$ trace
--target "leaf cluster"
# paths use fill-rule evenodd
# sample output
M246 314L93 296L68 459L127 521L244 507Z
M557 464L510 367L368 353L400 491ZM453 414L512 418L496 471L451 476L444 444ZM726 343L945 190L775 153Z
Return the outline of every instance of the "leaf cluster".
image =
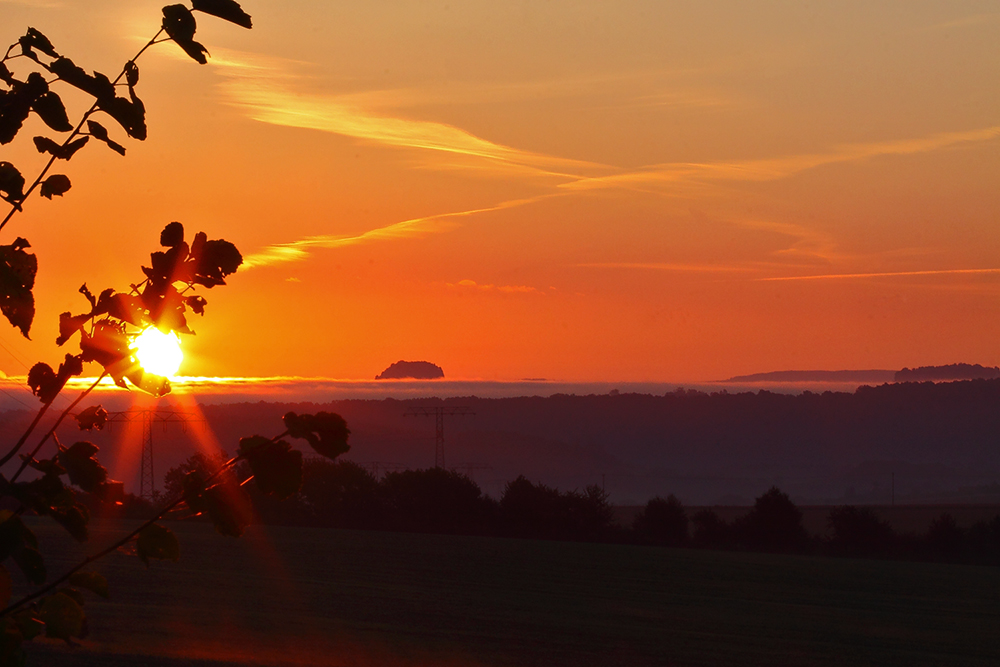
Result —
M0 161L0 198L13 208L0 224L0 230L35 189L46 199L65 195L73 185L66 174L47 174L56 160L70 161L92 138L123 156L126 152L125 146L113 137L106 126L108 119L130 138L141 141L147 138L146 107L136 91L140 76L136 60L147 48L163 41L173 41L199 63L207 63L207 49L194 39L198 24L191 10L215 16L246 28L252 27L251 17L233 0L194 0L192 8L179 4L164 6L160 32L134 57L126 62L115 80L100 71L89 72L59 51L42 32L32 27L7 49L0 62L0 145L13 141L33 113L56 135L36 135L31 139L38 152L49 156L49 162L30 186L20 170L10 162ZM0 247L0 308L9 321L27 337L34 317L33 285L37 267L34 256L23 252L29 243L19 238L13 245ZM66 106L59 92L52 87L56 85L70 87L92 98L91 105L77 124L72 123ZM206 265L199 275L206 287L223 283L223 276L235 269L219 272ZM234 255L229 248L208 248L200 255L208 258L228 252L228 257L219 259L215 267L232 266ZM27 63L27 74L19 74L9 65L16 61ZM166 32L167 39L157 39ZM191 250L199 243L196 237ZM168 304L167 311L177 310Z
M68 356L57 372L45 363L37 363L29 373L29 385L43 403L51 403L70 377L81 374L84 362L97 362L121 387L126 387L126 379L134 386L157 396L170 392L169 380L149 373L138 364L131 341L143 329L153 327L165 332L193 334L186 317L188 310L203 316L207 302L203 296L189 293L198 286L209 288L225 284L225 278L235 272L242 262L242 256L233 244L224 240L209 240L204 232L196 234L190 247L184 240L184 228L179 222L172 222L165 227L160 237L161 244L169 249L152 253L149 267L141 267L147 279L126 293L108 289L95 296L84 283L79 291L89 303L89 309L79 314L65 312L60 315L58 345L62 346L79 332L80 354Z

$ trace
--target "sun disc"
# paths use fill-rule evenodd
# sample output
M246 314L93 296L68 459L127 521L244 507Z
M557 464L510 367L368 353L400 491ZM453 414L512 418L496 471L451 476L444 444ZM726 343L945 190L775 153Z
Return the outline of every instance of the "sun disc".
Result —
M180 339L176 333L163 333L154 327L150 327L142 332L134 341L133 346L137 360L142 368L147 372L169 378L174 377L178 371L183 358L183 353L180 346Z

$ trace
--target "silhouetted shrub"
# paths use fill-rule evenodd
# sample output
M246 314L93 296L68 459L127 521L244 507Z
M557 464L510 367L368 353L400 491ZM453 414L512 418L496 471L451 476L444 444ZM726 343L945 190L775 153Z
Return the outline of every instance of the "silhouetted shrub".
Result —
M693 526L692 542L697 548L715 549L730 549L734 547L733 530L732 526L719 517L713 510L703 509L694 514L691 519Z
M516 537L537 538L558 538L565 534L570 520L559 490L540 484L533 484L522 475L505 485L505 489L499 503L501 524L505 533Z
M379 482L370 471L352 461L329 461L322 459L307 459L303 466L303 480L301 494L315 523L325 526L349 529L373 529L382 527L386 516L385 505Z
M598 485L589 485L582 493L574 491L564 493L540 483L534 484L522 476L507 484L499 504L499 515L502 533L509 536L540 539L601 541L613 537L613 509L608 501L608 496Z
M183 494L183 480L188 473L196 471L208 475L222 468L228 459L226 452L220 451L214 455L201 452L197 452L180 464L169 469L164 477L164 485L165 495L169 497L175 497Z
M571 534L571 539L597 541L604 540L610 538L614 521L614 511L610 503L608 494L598 485L588 485L582 493L574 491L566 492L563 496L564 501L567 505L570 518Z
M1000 564L1000 514L989 521L979 521L969 529L967 540L974 559L978 562L990 564Z
M802 512L791 502L788 495L773 487L755 500L755 504L748 514L737 521L734 527L739 541L745 548L775 552L800 552L806 550L809 543L808 536L802 524Z
M946 513L933 520L926 535L926 543L929 555L934 559L943 560L956 560L963 552L964 533L958 526L956 521L952 515Z
M893 550L896 536L888 522L882 519L870 508L860 508L852 506L842 506L831 511L828 517L828 526L830 533L828 545L832 553L859 557L882 556L890 554Z
M389 527L406 531L457 534L481 534L489 532L495 512L494 503L482 494L475 482L465 475L440 468L423 469L388 473L382 481L382 491L388 512Z
M633 529L637 538L641 543L675 547L684 546L688 543L689 523L686 512L682 504L672 493L665 499L658 496L648 501L646 505L636 517L633 523Z

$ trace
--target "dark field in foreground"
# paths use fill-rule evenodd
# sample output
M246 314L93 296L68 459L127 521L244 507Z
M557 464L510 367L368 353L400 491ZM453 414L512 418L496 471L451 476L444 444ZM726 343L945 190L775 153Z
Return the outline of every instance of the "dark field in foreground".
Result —
M116 554L95 566L112 582L111 601L88 597L91 637L78 649L38 641L26 646L32 665L555 665L1000 665L1000 569L993 568L672 550L623 546L253 526L242 539L222 538L206 524L170 523L182 542L181 562L155 562L148 572L137 558ZM61 530L38 520L31 522L45 548L62 550L48 559L50 574L62 573L79 547L62 538ZM105 542L117 527L97 522L91 550Z

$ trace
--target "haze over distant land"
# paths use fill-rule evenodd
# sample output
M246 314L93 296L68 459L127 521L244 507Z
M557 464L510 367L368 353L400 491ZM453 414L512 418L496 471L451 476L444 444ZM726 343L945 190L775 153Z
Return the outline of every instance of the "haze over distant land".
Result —
M444 373L441 367L426 361L405 361L401 360L392 364L380 374L375 377L376 380L389 379L436 379L444 377Z
M372 400L313 398L311 402L281 398L222 403L216 396L171 396L159 406L201 413L206 422L154 429L155 468L161 474L203 446L217 446L232 454L242 436L278 432L284 412L332 411L343 415L352 431L351 450L345 458L380 469L425 468L434 465L435 421L404 415L413 406L467 406L475 414L445 418L446 465L471 475L490 495L499 496L505 483L521 475L566 490L603 482L614 503L633 504L673 492L690 504L746 504L775 484L801 503L889 504L894 485L896 503L1000 503L1000 410L999 379L936 383L890 383L844 392L781 394L765 390L733 392L731 387L662 392L656 395L605 390L603 394L489 398L458 394L444 400L425 394ZM113 477L134 489L139 462L141 429L116 425L111 431L87 433L86 438L99 446ZM34 411L22 409L0 413L0 438L15 438L31 420ZM73 423L59 428L63 441L81 438ZM128 405L109 406L108 393L94 400L114 409L128 409ZM433 387L440 381L397 381Z
M775 371L732 377L722 382L847 382L876 383L891 382L895 379L896 371L888 370L792 370L788 371Z
M925 381L946 381L1000 378L1000 367L985 367L979 364L958 363L940 366L926 366L912 369L904 368L898 371L888 370L800 370L776 371L730 377L722 383L788 383L811 382L850 383L918 382Z

